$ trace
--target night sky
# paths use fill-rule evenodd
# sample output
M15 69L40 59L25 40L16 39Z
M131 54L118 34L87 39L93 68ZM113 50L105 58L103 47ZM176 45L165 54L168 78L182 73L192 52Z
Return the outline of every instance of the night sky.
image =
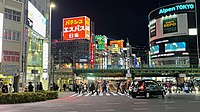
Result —
M56 8L52 10L52 39L56 39L60 38L60 36L62 29L62 19L66 17L84 16L88 16L91 20L91 21L95 22L95 34L98 35L106 35L108 38L117 40L118 39L124 39L126 43L126 38L128 37L131 45L134 46L148 46L149 37L148 36L148 14L154 9L160 6L178 2L183 2L186 0L53 0L56 4Z

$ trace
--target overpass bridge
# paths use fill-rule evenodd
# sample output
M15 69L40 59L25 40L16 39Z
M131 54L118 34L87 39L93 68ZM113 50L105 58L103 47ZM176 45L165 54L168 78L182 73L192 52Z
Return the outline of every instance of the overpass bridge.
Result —
M200 68L131 68L131 74L136 77L178 77L179 75L183 75L187 77L200 77ZM78 76L81 75L87 76L100 77L125 77L127 72L127 70L125 69L74 69L70 71ZM55 72L55 74L66 74L70 72L68 71L64 71L60 72Z

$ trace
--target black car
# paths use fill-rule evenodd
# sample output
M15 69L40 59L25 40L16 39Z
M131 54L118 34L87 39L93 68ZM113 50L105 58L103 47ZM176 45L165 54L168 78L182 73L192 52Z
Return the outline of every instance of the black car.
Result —
M136 96L145 96L146 98L150 98L152 96L157 95L161 95L162 97L163 98L164 98L166 93L162 86L160 85L159 84L159 83L154 80L139 80L137 84L132 86L131 88L130 95L132 95L133 98L136 98Z

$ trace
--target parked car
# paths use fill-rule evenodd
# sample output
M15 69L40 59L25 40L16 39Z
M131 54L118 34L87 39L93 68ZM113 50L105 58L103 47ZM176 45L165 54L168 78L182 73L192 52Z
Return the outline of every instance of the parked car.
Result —
M166 93L164 89L159 83L154 80L139 80L137 84L132 86L131 88L131 92L129 89L129 94L134 98L136 98L136 96L145 96L146 98L150 98L152 96L157 95L161 95L163 99L165 97Z

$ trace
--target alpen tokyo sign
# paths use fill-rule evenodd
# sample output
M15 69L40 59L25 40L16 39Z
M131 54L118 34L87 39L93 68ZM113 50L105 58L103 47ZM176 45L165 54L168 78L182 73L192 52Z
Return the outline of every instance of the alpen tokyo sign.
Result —
M186 10L194 10L195 9L195 5L192 3L188 4L179 4L172 7L161 8L159 11L159 14L166 14L166 13L179 11Z

